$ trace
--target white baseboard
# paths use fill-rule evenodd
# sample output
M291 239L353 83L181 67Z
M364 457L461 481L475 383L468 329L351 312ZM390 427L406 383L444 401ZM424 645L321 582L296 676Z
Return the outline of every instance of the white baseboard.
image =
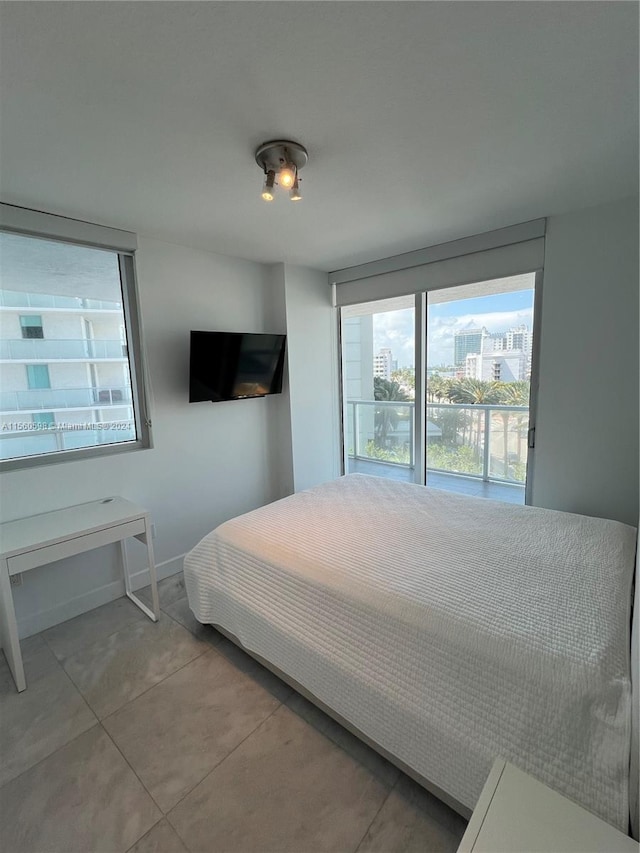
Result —
M18 623L18 633L20 638L24 639L121 597L125 595L124 580L118 580L59 604L52 608L23 616ZM182 562L185 555L179 555L156 565L157 577L159 581L182 570ZM137 590L149 584L149 571L146 569L131 575L132 589Z
M186 554L182 554L161 563L156 564L156 571L158 581L182 571L183 561ZM135 591L146 586L150 583L149 571L146 569L131 574L132 589Z

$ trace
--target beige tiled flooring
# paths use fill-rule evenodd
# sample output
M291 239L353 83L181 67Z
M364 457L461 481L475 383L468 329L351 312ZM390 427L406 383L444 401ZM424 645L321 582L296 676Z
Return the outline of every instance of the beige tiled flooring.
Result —
M189 610L181 574L160 582L162 619L154 625L128 599L121 599L22 642L28 690L17 695L3 657L0 661L0 849L11 853L257 853L287 851L291 853L423 853L456 850L466 822L208 626L199 625Z

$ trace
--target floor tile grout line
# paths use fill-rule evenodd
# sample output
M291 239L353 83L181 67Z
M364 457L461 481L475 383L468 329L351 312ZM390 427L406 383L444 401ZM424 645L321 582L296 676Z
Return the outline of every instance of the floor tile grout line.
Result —
M102 642L131 627L131 625L123 625L116 630L108 634L103 635L93 640L87 644L74 649L71 653L60 659L48 641L44 636L45 631L51 630L50 628L40 633L44 641L58 662L63 665L66 660L81 653L99 642ZM148 617L143 615L145 620L151 621ZM146 624L141 619L138 624ZM136 624L132 618L131 624ZM117 601L121 599L113 599L113 601ZM87 614L93 611L86 611ZM86 614L80 614L81 617ZM99 605L102 607L107 605ZM107 601L107 604L112 603ZM124 596L120 598L126 598ZM59 624L65 624L64 622Z
M59 666L62 673L68 680L76 692L86 708L93 717L93 722L85 729L74 736L64 743L57 747L51 752L44 756L36 762L23 770L18 774L0 785L0 790L18 779L26 773L33 769L46 760L75 741L78 738L85 734L97 725L102 724L94 710L89 704L73 680L62 666L56 658L56 662Z
M378 773L353 754L329 731L325 731L317 726L288 704L292 697L302 698L314 707L318 711L326 717L330 724L335 724L350 738L354 738L356 742L371 752L379 759L398 771L398 775L391 784L389 790L393 789L401 776L402 772L392 764L380 753L375 750L347 729L340 723L329 715L319 707L294 689L291 697L290 695L283 704L297 716L313 728L351 758L355 762L365 769L381 782L385 786L387 785L382 775Z
M198 640L204 647L201 652L158 681L151 685L139 694L128 700L118 708L108 714L104 717L99 717L97 712L91 705L79 686L67 671L62 663L61 664L63 670L96 718L101 723L108 718L158 685L174 674L178 672L193 661L215 648L204 641ZM190 631L183 626L179 626L188 633L190 637L197 639Z
M279 701L274 709L226 755L219 761L191 788L173 805L165 815L178 835L178 831L174 825L170 822L169 813L172 811L201 784L230 757L243 743L260 729L280 708L285 707L283 702ZM185 845L187 843L179 836Z
M131 853L137 844L144 838L166 818L163 812L162 815L146 832L133 842L133 843L124 853Z
M64 660L77 654L99 641L108 639L108 638L130 626L124 625L118 629L97 639L85 645L79 647L61 660L47 639L45 633L53 628L55 628L68 622L86 615L93 612L95 610L113 603L113 602L123 600L130 600L125 593L123 595L97 607L87 611L69 619L38 632L31 636L40 636L44 643L54 656L57 662L62 666ZM142 614L143 618L151 621L148 616L147 616L131 601L131 605L136 608L137 613L133 615L139 618L137 614ZM177 622L171 615L167 613L162 602L159 606L161 611L175 622ZM142 599L147 606L151 606L151 602L143 597ZM186 594L175 601L188 597L186 595ZM139 594L141 590L134 590L134 593ZM142 620L140 620L140 624L147 624ZM132 616L132 624L135 622ZM169 577L174 577L174 575L170 575ZM170 602L171 605L176 602ZM184 628L186 626L182 625L180 626ZM163 583L161 581L157 583ZM145 589L146 587L140 588Z
M33 770L45 761L52 757L66 747L73 743L79 738L86 734L97 726L101 726L101 721L96 717L92 709L88 706L95 718L94 722L86 729L75 736L65 743L59 746L46 756L40 759L32 765L19 773L18 775L0 785L0 792L7 786L15 782L27 773Z
M358 853L369 831L386 803L398 784L400 776L398 777L388 791L382 802L364 832L357 845L354 849L353 853Z
M211 651L213 647L209 646L168 674L158 681L146 688L145 690L128 700L120 706L101 718L97 717L101 724L136 700L143 696L151 690L158 686L196 660ZM81 692L79 687L76 688ZM93 711L97 715L97 712Z
M165 814L161 808L144 785L127 760L115 743L103 723L112 716L132 702L133 702L145 693L162 683L162 682L204 655L215 650L215 646L209 646L203 650L203 652L190 660L158 682L150 687L142 693L130 700L119 708L114 711L106 717L102 719L99 718L91 705L90 705L78 686L64 668L61 663L56 657L56 663L60 666L61 670L71 683L90 712L93 716L94 720L88 728L76 735L65 743L59 746L46 756L40 759L32 765L21 772L11 779L8 780L0 785L0 790L14 782L30 771L37 767L42 763L56 754L61 750L68 746L91 730L97 726L101 728L114 743L119 752L123 757L128 765L132 770L147 792L159 809L162 815L165 816ZM279 701L279 703L269 715L251 732L246 736L248 737L252 734L276 711L283 703ZM245 737L237 746L240 746L246 739ZM227 756L216 765L216 767L225 760ZM222 657L224 657L221 653L217 653ZM234 747L233 751L238 747ZM200 785L200 782L196 783Z
M161 815L160 819L152 826L154 826L165 816L165 812L160 806L141 778L131 764L107 729L100 723L102 729L126 764L134 775L159 811ZM149 827L134 843L134 845L149 832L152 827Z

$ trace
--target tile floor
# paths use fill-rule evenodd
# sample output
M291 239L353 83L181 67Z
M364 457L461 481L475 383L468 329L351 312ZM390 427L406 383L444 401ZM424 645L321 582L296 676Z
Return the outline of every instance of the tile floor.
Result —
M128 599L120 599L22 642L29 689L17 695L4 658L0 656L0 849L14 853L262 853L269 851L357 853L423 853L456 850L466 822L422 789L210 627L198 624L189 610L181 574L160 583L162 618L154 625Z

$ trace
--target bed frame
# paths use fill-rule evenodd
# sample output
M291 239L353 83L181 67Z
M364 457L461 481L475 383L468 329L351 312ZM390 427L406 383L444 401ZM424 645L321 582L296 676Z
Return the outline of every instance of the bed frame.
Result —
M334 720L385 759L467 820L471 817L472 810L462 804L450 795L417 772L376 743L345 719L316 697L304 687L277 667L256 653L246 648L235 635L218 625L212 624L216 630L305 698Z

